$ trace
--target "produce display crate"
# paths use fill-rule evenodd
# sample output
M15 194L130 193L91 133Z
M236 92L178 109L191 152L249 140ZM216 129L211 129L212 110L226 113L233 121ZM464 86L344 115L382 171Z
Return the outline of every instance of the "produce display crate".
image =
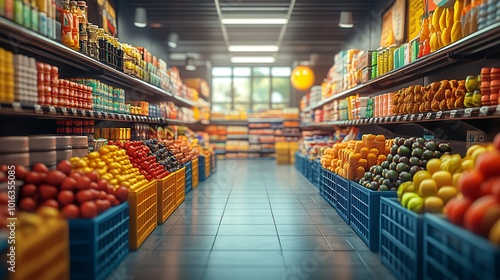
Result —
M335 190L336 192L336 197L337 201L336 205L336 209L339 214L344 221L349 225L350 223L350 196L351 198L350 191L350 181L347 179L337 175L336 186Z
M205 174L206 178L209 178L211 174L211 155L207 155L209 156L205 158Z
M185 200L186 188L186 167L182 167L182 168L178 170L175 174L176 178L176 206L179 206Z
M211 174L215 173L217 170L217 156L216 158L215 153L212 153L211 156L211 161L212 159L211 166Z
M400 205L397 199L381 197L380 206L380 247L379 252L381 261L395 277L396 279L415 280L422 279L423 237L423 224L424 216L414 213Z
M374 191L360 185L354 181L350 181L351 202L350 203L350 225L353 229L365 243L371 251L378 251L380 243L380 198L383 197L396 198L397 196L396 192L390 191Z
M106 279L128 254L129 250L129 203L125 202L106 211L94 219L79 219L69 220L70 249L71 271L71 279Z
M299 172L303 173L303 162L301 158L301 156L299 152L296 152L294 155L295 162L294 164L296 168Z
M199 156L199 163L198 161L199 169L199 181L205 181L210 175L210 156L207 157L203 156Z
M199 183L199 167L198 162L199 162L198 158L196 158L191 161L192 163L192 188L195 189L196 189Z
M321 168L320 172L321 176L320 181L320 195L334 208L336 208L336 197L335 193L336 183L336 179L337 175L334 173L326 169L322 168Z
M192 192L192 165L191 161L190 161L185 164L184 163L185 171L185 194L188 194L191 190Z
M158 219L157 214L158 207L157 204L157 183L153 181L139 188L130 191L129 198L128 200L130 205L130 237L129 241L130 249L137 250L156 227Z
M425 214L423 236L424 236L423 247L423 263L424 279L474 279L489 280L500 279L500 248L494 246L486 239L472 233L438 216L429 214Z
M311 181L314 186L319 189L320 185L320 173L321 167L320 160L318 159L313 161L312 170L312 181Z
M163 224L170 216L174 212L177 207L176 196L176 176L175 172L171 173L166 177L157 181L157 221L158 225Z
M308 181L312 183L312 169L313 161L306 157L305 160L305 168L306 166L305 172L305 176L308 180Z
M33 234L26 236L16 235L15 252L15 273L8 272L11 280L30 280L37 279L44 280L61 279L66 280L70 279L70 243L68 223L65 219L51 221L50 224L43 222L38 227L33 230ZM8 260L8 251L2 253L2 260ZM17 227L19 227L20 220L17 220Z

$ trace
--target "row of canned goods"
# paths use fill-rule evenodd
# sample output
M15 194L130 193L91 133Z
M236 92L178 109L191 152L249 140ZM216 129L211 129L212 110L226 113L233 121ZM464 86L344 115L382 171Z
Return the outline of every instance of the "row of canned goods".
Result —
M107 112L126 114L130 114L131 109L131 105L129 104L125 104L124 102L98 96L93 96L93 110Z
M94 120L57 120L56 123L57 127L56 128L56 133L58 134L77 135L85 135L94 134Z
M373 79L377 77L385 74L391 71L395 70L416 60L417 60L419 52L419 47L418 40L416 39L408 43L400 45L392 45L386 48L380 48L375 51L372 51L371 55L372 61L372 67L371 78Z
M130 140L131 138L131 128L95 128L94 133L94 138L97 139L106 139L116 141L121 141Z

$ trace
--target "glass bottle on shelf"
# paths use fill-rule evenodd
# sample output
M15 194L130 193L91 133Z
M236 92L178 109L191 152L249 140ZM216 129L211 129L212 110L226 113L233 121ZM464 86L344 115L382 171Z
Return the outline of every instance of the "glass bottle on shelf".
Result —
M39 32L39 11L36 0L31 0L30 6L31 8L31 25L30 27L33 31L38 32Z
M97 33L98 43L99 57L99 61L106 64L107 52L107 47L105 38L104 29L100 28L98 28Z
M37 0L36 3L38 10L39 25L38 30L39 33L44 36L47 36L47 1L45 0Z
M99 53L98 32L98 28L96 25L90 24L89 23L87 33L88 31L88 38L89 38L87 47L88 53L90 57L96 60L99 60Z
M69 1L65 0L64 2L63 0L63 6L61 12L61 21L62 43L66 46L72 48L74 45L72 33L73 19L73 15L71 14Z
M75 1L70 1L70 10L73 17L72 28L71 26L72 31L73 43L73 49L79 51L79 24L79 14L80 10L77 7L77 2Z
M80 52L86 55L90 54L89 53L87 46L88 48L88 41L89 37L87 32L88 26L87 9L87 5L85 1L77 1L79 12L78 14L79 18L79 48Z

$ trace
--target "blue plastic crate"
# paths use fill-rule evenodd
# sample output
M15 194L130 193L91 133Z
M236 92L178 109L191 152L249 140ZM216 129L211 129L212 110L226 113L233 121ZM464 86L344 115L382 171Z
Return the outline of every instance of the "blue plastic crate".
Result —
M185 164L182 166L186 167L185 183L185 192L186 194L190 192L192 189L192 162L190 161Z
M344 221L349 225L350 223L350 187L349 180L337 175L337 182L335 190L336 192L336 200L337 198L336 209L337 211Z
M212 153L211 158L212 161L211 166L211 174L215 173L217 170L217 158L214 153L213 155Z
M198 159L199 178L199 181L204 181L208 178L206 178L205 169L205 156L199 156Z
M350 181L351 202L350 205L350 224L353 229L365 243L371 251L378 251L380 240L380 197L397 197L396 192L388 191L374 191L360 185L354 181Z
M426 214L424 222L424 250L423 255L424 279L474 279L489 280L500 279L500 249L494 246L486 239L455 225L444 219L436 215Z
M335 181L336 174L326 169L322 168L320 170L321 177L320 180L320 195L334 208L336 208L336 204L335 193L334 189L336 185L336 179Z
M423 237L423 224L424 216L410 211L401 206L397 199L381 197L380 206L380 257L381 261L395 277L396 279L415 280L422 279Z
M312 171L313 161L308 159L307 157L306 159L306 172L305 176L309 181L310 182L312 183Z
M319 189L320 185L320 175L321 165L319 159L314 161L313 160L312 173L312 181L311 181L314 186Z
M70 248L70 275L72 280L94 280L106 279L109 274L118 266L127 255L129 251L129 204L127 202L109 209L94 219L79 219L69 220Z

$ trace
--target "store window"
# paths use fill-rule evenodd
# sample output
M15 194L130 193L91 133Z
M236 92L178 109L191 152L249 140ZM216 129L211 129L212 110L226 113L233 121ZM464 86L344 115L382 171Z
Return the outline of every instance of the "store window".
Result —
M253 112L271 109L277 109L289 107L291 102L290 97L291 86L289 78L291 73L291 67L214 67L212 70L212 111L245 110L249 112Z

